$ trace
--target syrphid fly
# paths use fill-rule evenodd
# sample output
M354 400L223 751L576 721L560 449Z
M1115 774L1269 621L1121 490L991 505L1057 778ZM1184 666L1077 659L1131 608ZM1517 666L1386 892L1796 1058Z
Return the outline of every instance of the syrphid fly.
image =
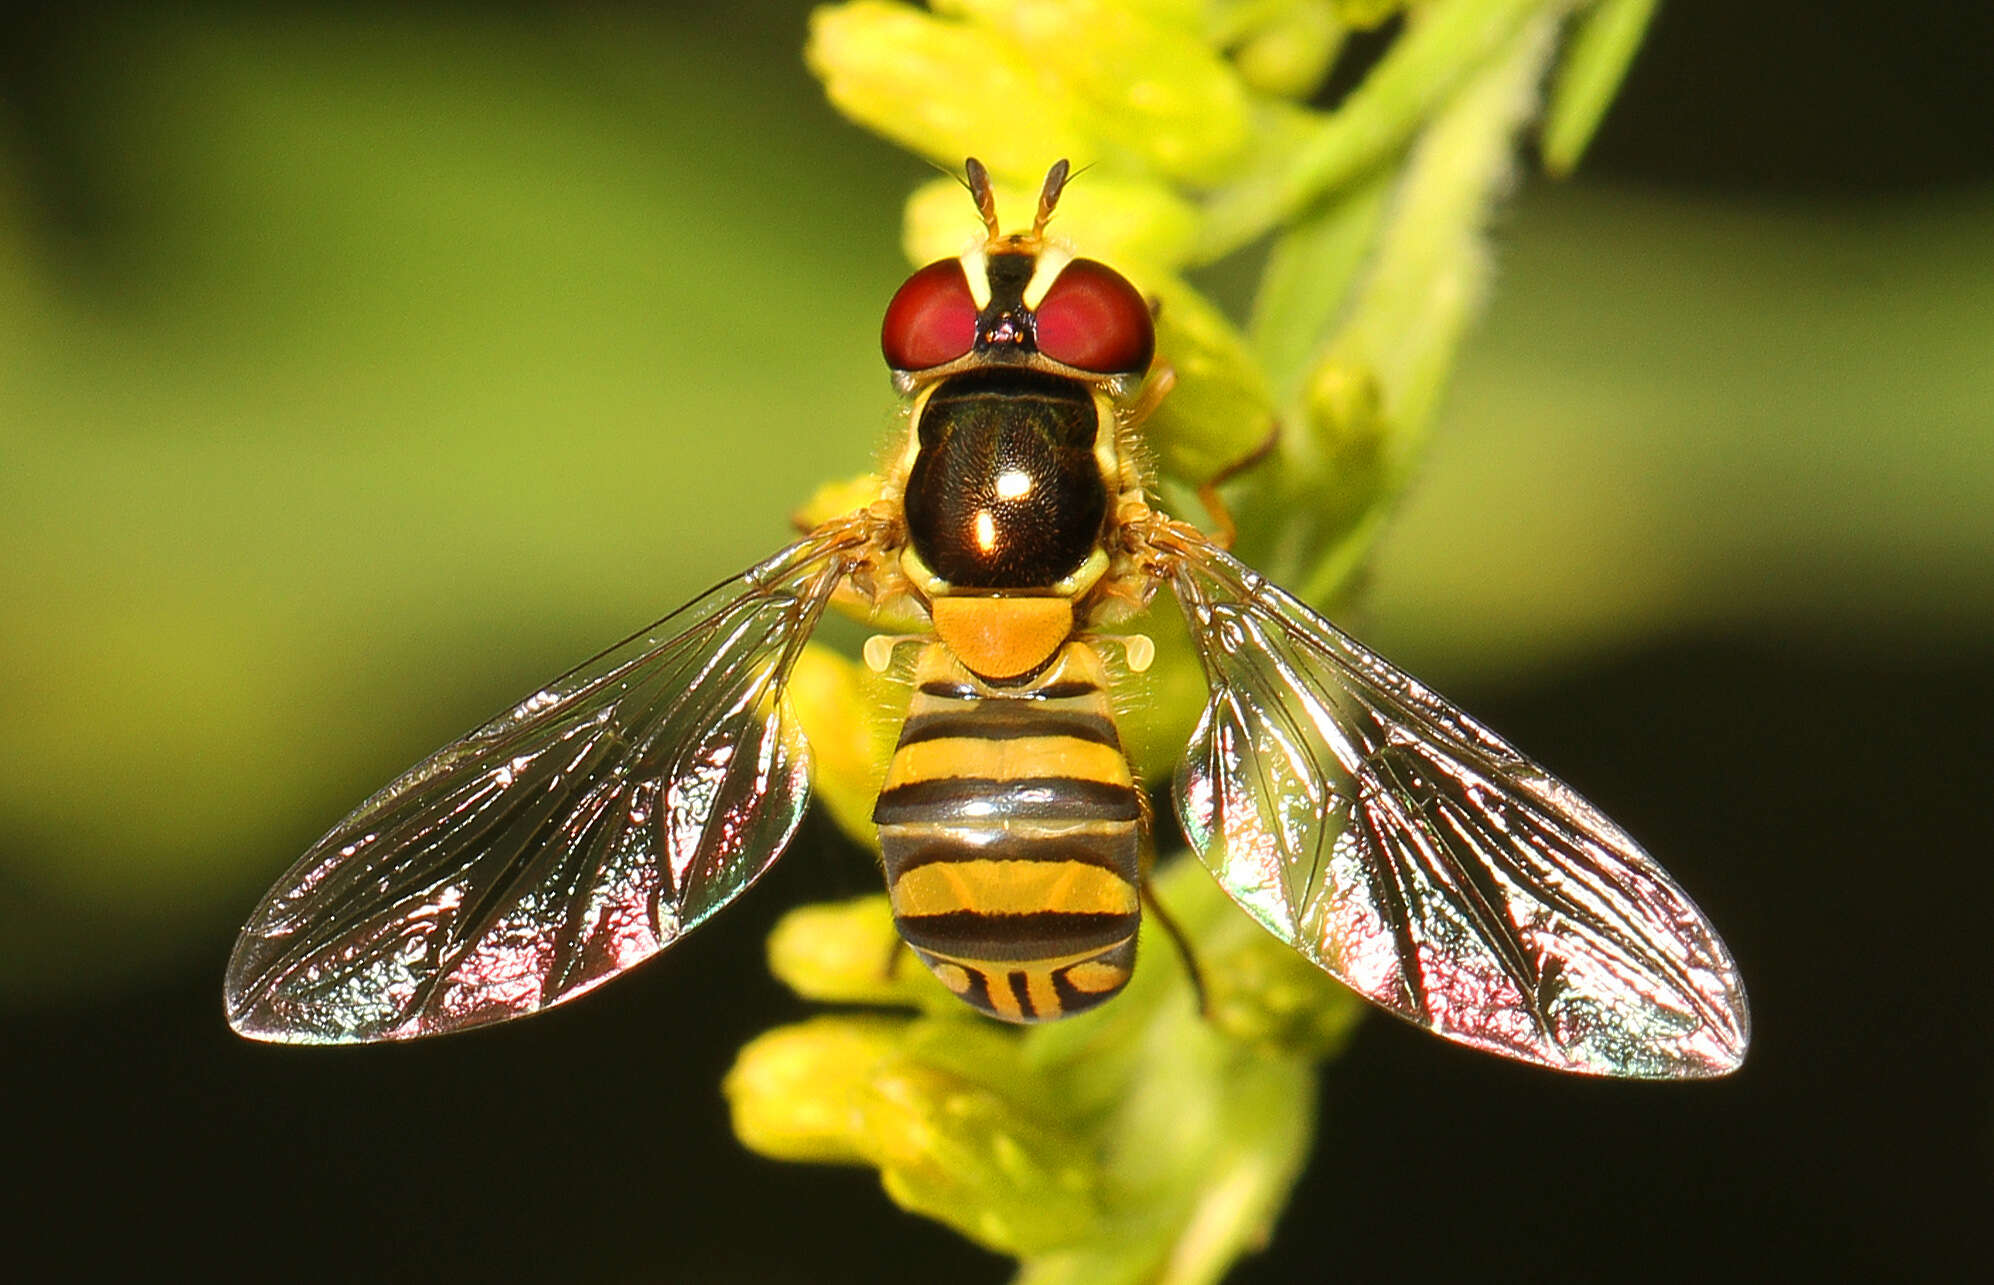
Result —
M1188 842L1231 897L1268 931L1376 1005L1454 1041L1564 1071L1646 1078L1713 1077L1738 1066L1749 1036L1745 997L1731 957L1701 912L1625 832L1506 742L1233 557L1222 540L1156 510L1145 482L1142 423L1172 382L1155 361L1151 307L1124 276L1046 234L1069 170L1051 168L1029 231L1003 233L986 171L972 159L966 173L986 231L967 251L910 275L885 310L882 347L908 414L873 498L534 694L407 772L334 827L270 891L240 936L226 976L226 1012L236 1031L257 1039L322 1044L422 1037L521 1017L573 998L667 947L746 890L791 841L810 793L810 755L784 691L792 666L834 594L923 628L867 650L880 668L899 656L914 688L874 815L896 924L915 955L950 989L984 1013L1016 1023L1061 1017L1108 1001L1129 979L1144 896L1145 801L1118 734L1104 650L1142 667L1145 640L1108 634L1169 587L1201 659L1210 696L1177 772L1172 795Z

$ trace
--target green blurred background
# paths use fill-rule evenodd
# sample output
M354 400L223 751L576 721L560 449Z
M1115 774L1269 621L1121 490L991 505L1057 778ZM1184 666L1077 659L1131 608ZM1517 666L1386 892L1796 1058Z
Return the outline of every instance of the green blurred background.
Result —
M893 410L876 347L878 309L899 279L898 207L925 167L838 121L800 66L804 3L74 7L0 25L0 769L0 1036L27 1235L0 1252L93 1274L191 1264L210 1277L327 1276L843 1279L1000 1278L1002 1265L889 1208L863 1175L779 1169L731 1148L716 1084L738 1042L792 1007L759 973L759 936L783 904L868 890L877 878L820 823L751 903L659 967L546 1021L427 1048L306 1054L236 1044L219 1019L219 972L234 930L266 883L345 809L422 752L787 538L786 516L818 483L866 468ZM1463 361L1429 465L1376 560L1353 626L1503 728L1641 833L1728 932L1753 989L1761 1043L1738 1081L1690 1092L1574 1084L1492 1064L1376 1022L1330 1079L1322 1156L1256 1280L1542 1268L1670 1268L1946 1274L1968 1261L1967 1222L1985 1212L1994 1123L1984 972L1994 663L1994 25L1982 5L1669 4L1580 181L1528 184L1502 222L1496 302ZM1523 1210L1491 1198L1520 1181L1542 1185Z

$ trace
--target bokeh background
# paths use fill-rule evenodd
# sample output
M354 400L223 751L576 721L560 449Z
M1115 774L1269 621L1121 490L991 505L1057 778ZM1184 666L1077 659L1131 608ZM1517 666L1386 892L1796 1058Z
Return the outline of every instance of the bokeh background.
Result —
M744 1038L801 1010L762 971L761 937L784 906L877 887L866 860L817 819L758 892L663 963L543 1020L423 1046L306 1052L241 1044L220 1020L219 974L235 929L265 885L328 824L395 771L512 698L783 541L786 514L821 481L865 467L892 408L875 347L878 308L899 279L898 204L924 167L837 120L800 67L803 3L75 6L0 19L0 1128L0 1273L25 1280L187 1272L222 1279L998 1280L1005 1264L888 1205L868 1173L775 1166L737 1149L717 1083ZM1379 1019L1325 1077L1318 1156L1252 1281L1406 1278L1956 1278L1970 1274L1994 1183L1994 1075L1987 976L1994 734L1994 20L1981 4L1674 0L1576 182L1527 181L1502 223L1498 294L1462 365L1428 469L1380 553L1352 625L1534 752L1645 839L1726 931L1752 990L1758 1042L1735 1080L1681 1089L1572 1082L1461 1052Z

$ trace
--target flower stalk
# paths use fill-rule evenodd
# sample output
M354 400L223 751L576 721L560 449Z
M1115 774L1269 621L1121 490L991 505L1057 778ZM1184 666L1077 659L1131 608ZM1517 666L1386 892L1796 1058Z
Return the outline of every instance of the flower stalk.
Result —
M1178 384L1145 427L1162 505L1196 518L1198 487L1224 478L1243 558L1322 607L1341 596L1414 469L1466 330L1488 289L1490 214L1514 183L1520 146L1563 50L1541 146L1549 169L1568 171L1595 130L1654 8L1645 0L988 0L851 0L816 10L805 57L841 113L950 170L976 154L995 176L1000 210L1028 210L1047 164L1065 156L1084 169L1062 197L1055 234L1120 270L1159 303L1158 350ZM1212 1281L1270 1236L1313 1138L1317 1068L1345 1043L1361 1005L1235 908L1196 860L1165 857L1150 888L1184 931L1204 977L1209 1007L1200 1014L1174 944L1146 926L1134 980L1103 1008L1042 1027L1002 1029L975 1015L899 948L884 897L794 911L770 938L771 967L799 996L844 1010L768 1033L745 1047L726 1085L738 1134L753 1149L784 1159L871 1165L894 1200L1018 1260L1028 1285ZM868 815L891 749L893 691L862 667L820 650L798 667L789 696L817 752L817 795L860 843L877 846ZM1151 615L1159 655L1122 728L1136 766L1153 783L1170 772L1204 698L1201 676L1170 615ZM980 230L958 186L945 178L921 185L907 203L904 243L915 264L957 254ZM1363 81L1332 109L1311 103L1356 33L1394 22L1397 34ZM1213 263L1264 242L1245 326L1201 289ZM839 510L850 485L829 487L805 516Z

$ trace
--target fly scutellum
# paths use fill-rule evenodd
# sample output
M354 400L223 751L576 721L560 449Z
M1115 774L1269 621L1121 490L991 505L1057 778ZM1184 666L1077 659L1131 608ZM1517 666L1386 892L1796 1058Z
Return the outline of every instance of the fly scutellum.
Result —
M1380 1007L1462 1044L1561 1070L1652 1079L1719 1076L1740 1064L1749 1035L1745 998L1733 962L1703 914L1626 833L1506 742L1231 556L1219 541L1152 508L1142 470L1142 421L1168 388L1145 299L1123 276L1046 235L1068 168L1052 167L1029 231L1002 232L985 170L971 160L968 179L986 230L966 252L915 271L886 308L882 347L909 414L874 498L543 689L412 769L336 825L271 890L239 937L225 983L228 1019L246 1037L305 1043L415 1038L521 1017L574 997L662 950L739 895L783 852L805 810L811 763L783 688L805 641L834 595L925 623L921 633L867 649L881 667L897 652L914 689L875 814L896 925L917 957L969 1005L1013 1023L1058 1018L1108 1001L1129 979L1144 896L1145 803L1117 733L1104 648L1140 669L1145 640L1108 633L1169 587L1203 664L1210 697L1174 780L1174 801L1190 844L1230 896L1273 935Z

